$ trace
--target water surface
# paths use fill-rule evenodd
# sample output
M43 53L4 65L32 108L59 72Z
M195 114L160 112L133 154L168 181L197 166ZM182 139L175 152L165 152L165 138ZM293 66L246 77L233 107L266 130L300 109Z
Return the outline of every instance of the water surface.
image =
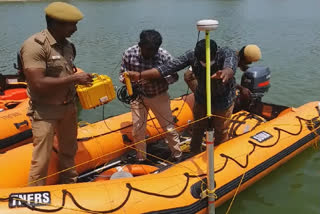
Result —
M301 1L297 0L195 0L129 0L79 1L68 1L81 9L86 17L78 25L78 31L71 38L77 48L76 65L86 71L109 75L113 80L114 86L122 86L117 80L121 56L124 50L138 41L139 33L144 29L156 29L163 35L163 48L167 49L172 55L177 56L194 47L197 40L196 22L201 19L211 18L216 19L220 22L219 28L210 35L221 46L228 46L234 49L239 49L246 44L255 43L261 47L263 58L257 65L268 66L272 72L271 87L263 101L284 105L297 107L307 102L319 100L319 90L320 72L318 63L320 52L320 16L319 11L320 1L316 0ZM281 213L307 213L313 214L320 213L320 187L319 183L320 173L320 157L319 152L313 149L309 149L237 196L230 213L258 214ZM45 22L43 10L50 1L39 2L20 2L0 3L0 73L11 73L15 71L12 67L21 44L29 36L45 28ZM103 108L99 107L93 110L86 110L81 112L80 118L91 123L113 115L129 111L128 107L115 100ZM187 92L187 88L183 80L183 71L181 71L179 82L169 88L172 98ZM225 205L217 209L217 213L225 213L230 200ZM240 79L240 71L236 75ZM203 32L199 38L204 37Z

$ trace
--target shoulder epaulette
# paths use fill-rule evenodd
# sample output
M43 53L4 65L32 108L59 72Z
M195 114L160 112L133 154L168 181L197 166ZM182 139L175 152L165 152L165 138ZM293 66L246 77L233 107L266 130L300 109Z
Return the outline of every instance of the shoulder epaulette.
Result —
M38 33L35 37L35 41L40 44L43 45L45 41L46 37L45 33L43 32Z

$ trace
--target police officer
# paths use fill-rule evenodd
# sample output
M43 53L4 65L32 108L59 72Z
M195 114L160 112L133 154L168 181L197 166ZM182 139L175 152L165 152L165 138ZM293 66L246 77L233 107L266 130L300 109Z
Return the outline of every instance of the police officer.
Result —
M74 167L74 159L77 149L77 111L75 103L76 93L75 88L75 84L89 84L92 80L91 74L85 73L74 73L74 68L73 61L75 57L75 49L72 43L66 39L72 35L77 29L77 22L84 17L80 10L72 5L61 2L55 2L48 5L45 10L47 26L47 29L33 35L24 42L20 50L23 69L28 86L28 94L30 98L30 103L28 113L32 121L33 143L33 149L30 173L29 174L29 186L34 186L45 185L49 162L55 134L59 143L59 150L58 154L59 162L58 168L61 170L68 169L60 174L59 183L71 183L76 182L77 173Z

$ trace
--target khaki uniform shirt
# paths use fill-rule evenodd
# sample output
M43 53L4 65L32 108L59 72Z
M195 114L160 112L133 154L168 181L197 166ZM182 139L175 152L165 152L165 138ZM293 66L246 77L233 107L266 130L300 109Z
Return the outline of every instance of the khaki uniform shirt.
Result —
M75 56L74 49L71 43L67 39L62 43L58 43L47 29L35 34L26 40L23 44L20 51L22 61L23 69L43 69L45 73L45 76L52 77L62 77L74 74L73 73L73 61ZM40 119L56 119L61 117L65 109L64 104L67 103L73 102L76 94L74 83L69 85L53 88L51 92L44 95L38 94L28 87L28 94L30 98L30 110L29 115L35 112L34 117Z

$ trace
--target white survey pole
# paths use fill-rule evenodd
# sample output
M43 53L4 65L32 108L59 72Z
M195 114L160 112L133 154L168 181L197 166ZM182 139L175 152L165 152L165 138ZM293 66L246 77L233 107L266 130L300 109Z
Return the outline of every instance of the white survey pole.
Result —
M197 22L197 30L205 32L206 50L206 85L207 111L208 121L209 127L206 133L206 138L207 164L207 177L208 185L207 183L208 206L208 214L215 214L215 207L214 202L215 200L214 195L215 197L214 191L215 187L214 180L214 131L211 125L211 115L212 117L211 110L211 69L210 62L211 64L210 51L210 34L209 32L214 30L218 27L219 23L217 20L201 20Z

